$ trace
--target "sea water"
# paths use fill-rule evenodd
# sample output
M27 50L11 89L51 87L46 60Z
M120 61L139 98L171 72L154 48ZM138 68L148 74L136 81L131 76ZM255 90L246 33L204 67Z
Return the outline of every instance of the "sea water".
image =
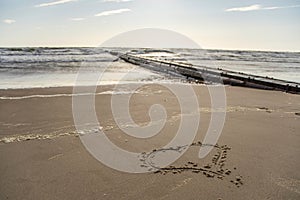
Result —
M124 53L132 51L131 49L121 48L85 48L75 47L77 48L0 48L0 89L21 88L52 87L83 85L104 85L121 83L144 82L148 83L171 82L181 81L176 77L164 73L150 71L144 68L126 63L108 52L115 51ZM167 49L160 53L157 50L153 52L153 57L162 57L175 60L179 58L191 64L209 67L218 68L247 73L257 75L266 76L300 83L300 52L277 52L255 51L204 50L202 49ZM84 79L77 81L78 73L84 73ZM98 81L93 80L96 75L98 77Z

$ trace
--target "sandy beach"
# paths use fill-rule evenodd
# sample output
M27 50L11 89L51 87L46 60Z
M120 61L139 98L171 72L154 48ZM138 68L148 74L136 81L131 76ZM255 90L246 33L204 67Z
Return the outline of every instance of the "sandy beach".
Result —
M276 91L268 91L226 86L227 104L225 125L218 143L206 158L198 159L198 152L205 134L207 130L211 115L209 94L205 85L195 85L194 89L201 105L199 109L201 116L200 126L194 142L183 156L170 166L156 173L132 174L116 171L106 166L91 156L82 144L74 126L72 111L72 87L29 89L0 90L0 111L0 199L145 199L300 199L300 174L299 170L300 162L299 158L300 152L300 115L300 96ZM138 139L124 134L114 121L110 107L111 95L107 91L111 91L113 86L102 86L97 88L95 107L102 127L105 133L113 143L124 149L135 152L158 150L172 138L178 129L180 118L180 109L175 96L165 88L158 85L147 85L139 89L139 93L133 94L131 101L131 110L132 117L136 123L141 124L149 122L148 108L155 103L161 104L166 108L168 116L166 124L159 135L146 140ZM223 172L217 172L221 167Z

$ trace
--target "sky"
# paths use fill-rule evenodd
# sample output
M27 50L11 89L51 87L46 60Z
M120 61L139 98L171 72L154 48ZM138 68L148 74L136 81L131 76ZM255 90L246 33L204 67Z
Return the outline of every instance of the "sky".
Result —
M203 48L210 49L268 50L275 51L300 51L300 0L191 0L25 0L0 0L0 47L46 46L56 47L69 46L98 46L114 36L124 32L145 28L154 28L165 29L177 32L186 36L194 41Z

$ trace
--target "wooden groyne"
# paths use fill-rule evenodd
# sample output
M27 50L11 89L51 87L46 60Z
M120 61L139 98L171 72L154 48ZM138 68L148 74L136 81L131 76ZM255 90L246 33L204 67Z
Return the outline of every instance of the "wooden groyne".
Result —
M179 74L186 77L196 81L196 82L213 83L221 83L229 85L248 87L255 88L271 90L277 90L292 93L300 94L300 84L295 82L291 82L273 78L254 75L238 72L231 71L218 68L213 68L183 63L174 62L165 60L161 60L134 54L123 54L118 56L123 60L127 62L147 68L152 70L176 74Z

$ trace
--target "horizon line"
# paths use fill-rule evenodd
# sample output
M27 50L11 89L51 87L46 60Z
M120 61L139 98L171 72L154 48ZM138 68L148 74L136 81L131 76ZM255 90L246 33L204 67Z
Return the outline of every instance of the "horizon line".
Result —
M103 46L71 46L67 45L63 46L57 46L53 45L45 46L40 45L32 46L24 46L20 45L22 46L0 46L0 48L139 48L158 49L196 49L211 50L215 50L234 51L252 51L271 52L287 52L300 53L300 49L298 50L286 50L272 49L274 50L266 49L247 49L229 48L198 48L180 47L163 47L159 48L151 47L133 47L127 46L129 47L119 46L112 47L112 46L107 47Z

